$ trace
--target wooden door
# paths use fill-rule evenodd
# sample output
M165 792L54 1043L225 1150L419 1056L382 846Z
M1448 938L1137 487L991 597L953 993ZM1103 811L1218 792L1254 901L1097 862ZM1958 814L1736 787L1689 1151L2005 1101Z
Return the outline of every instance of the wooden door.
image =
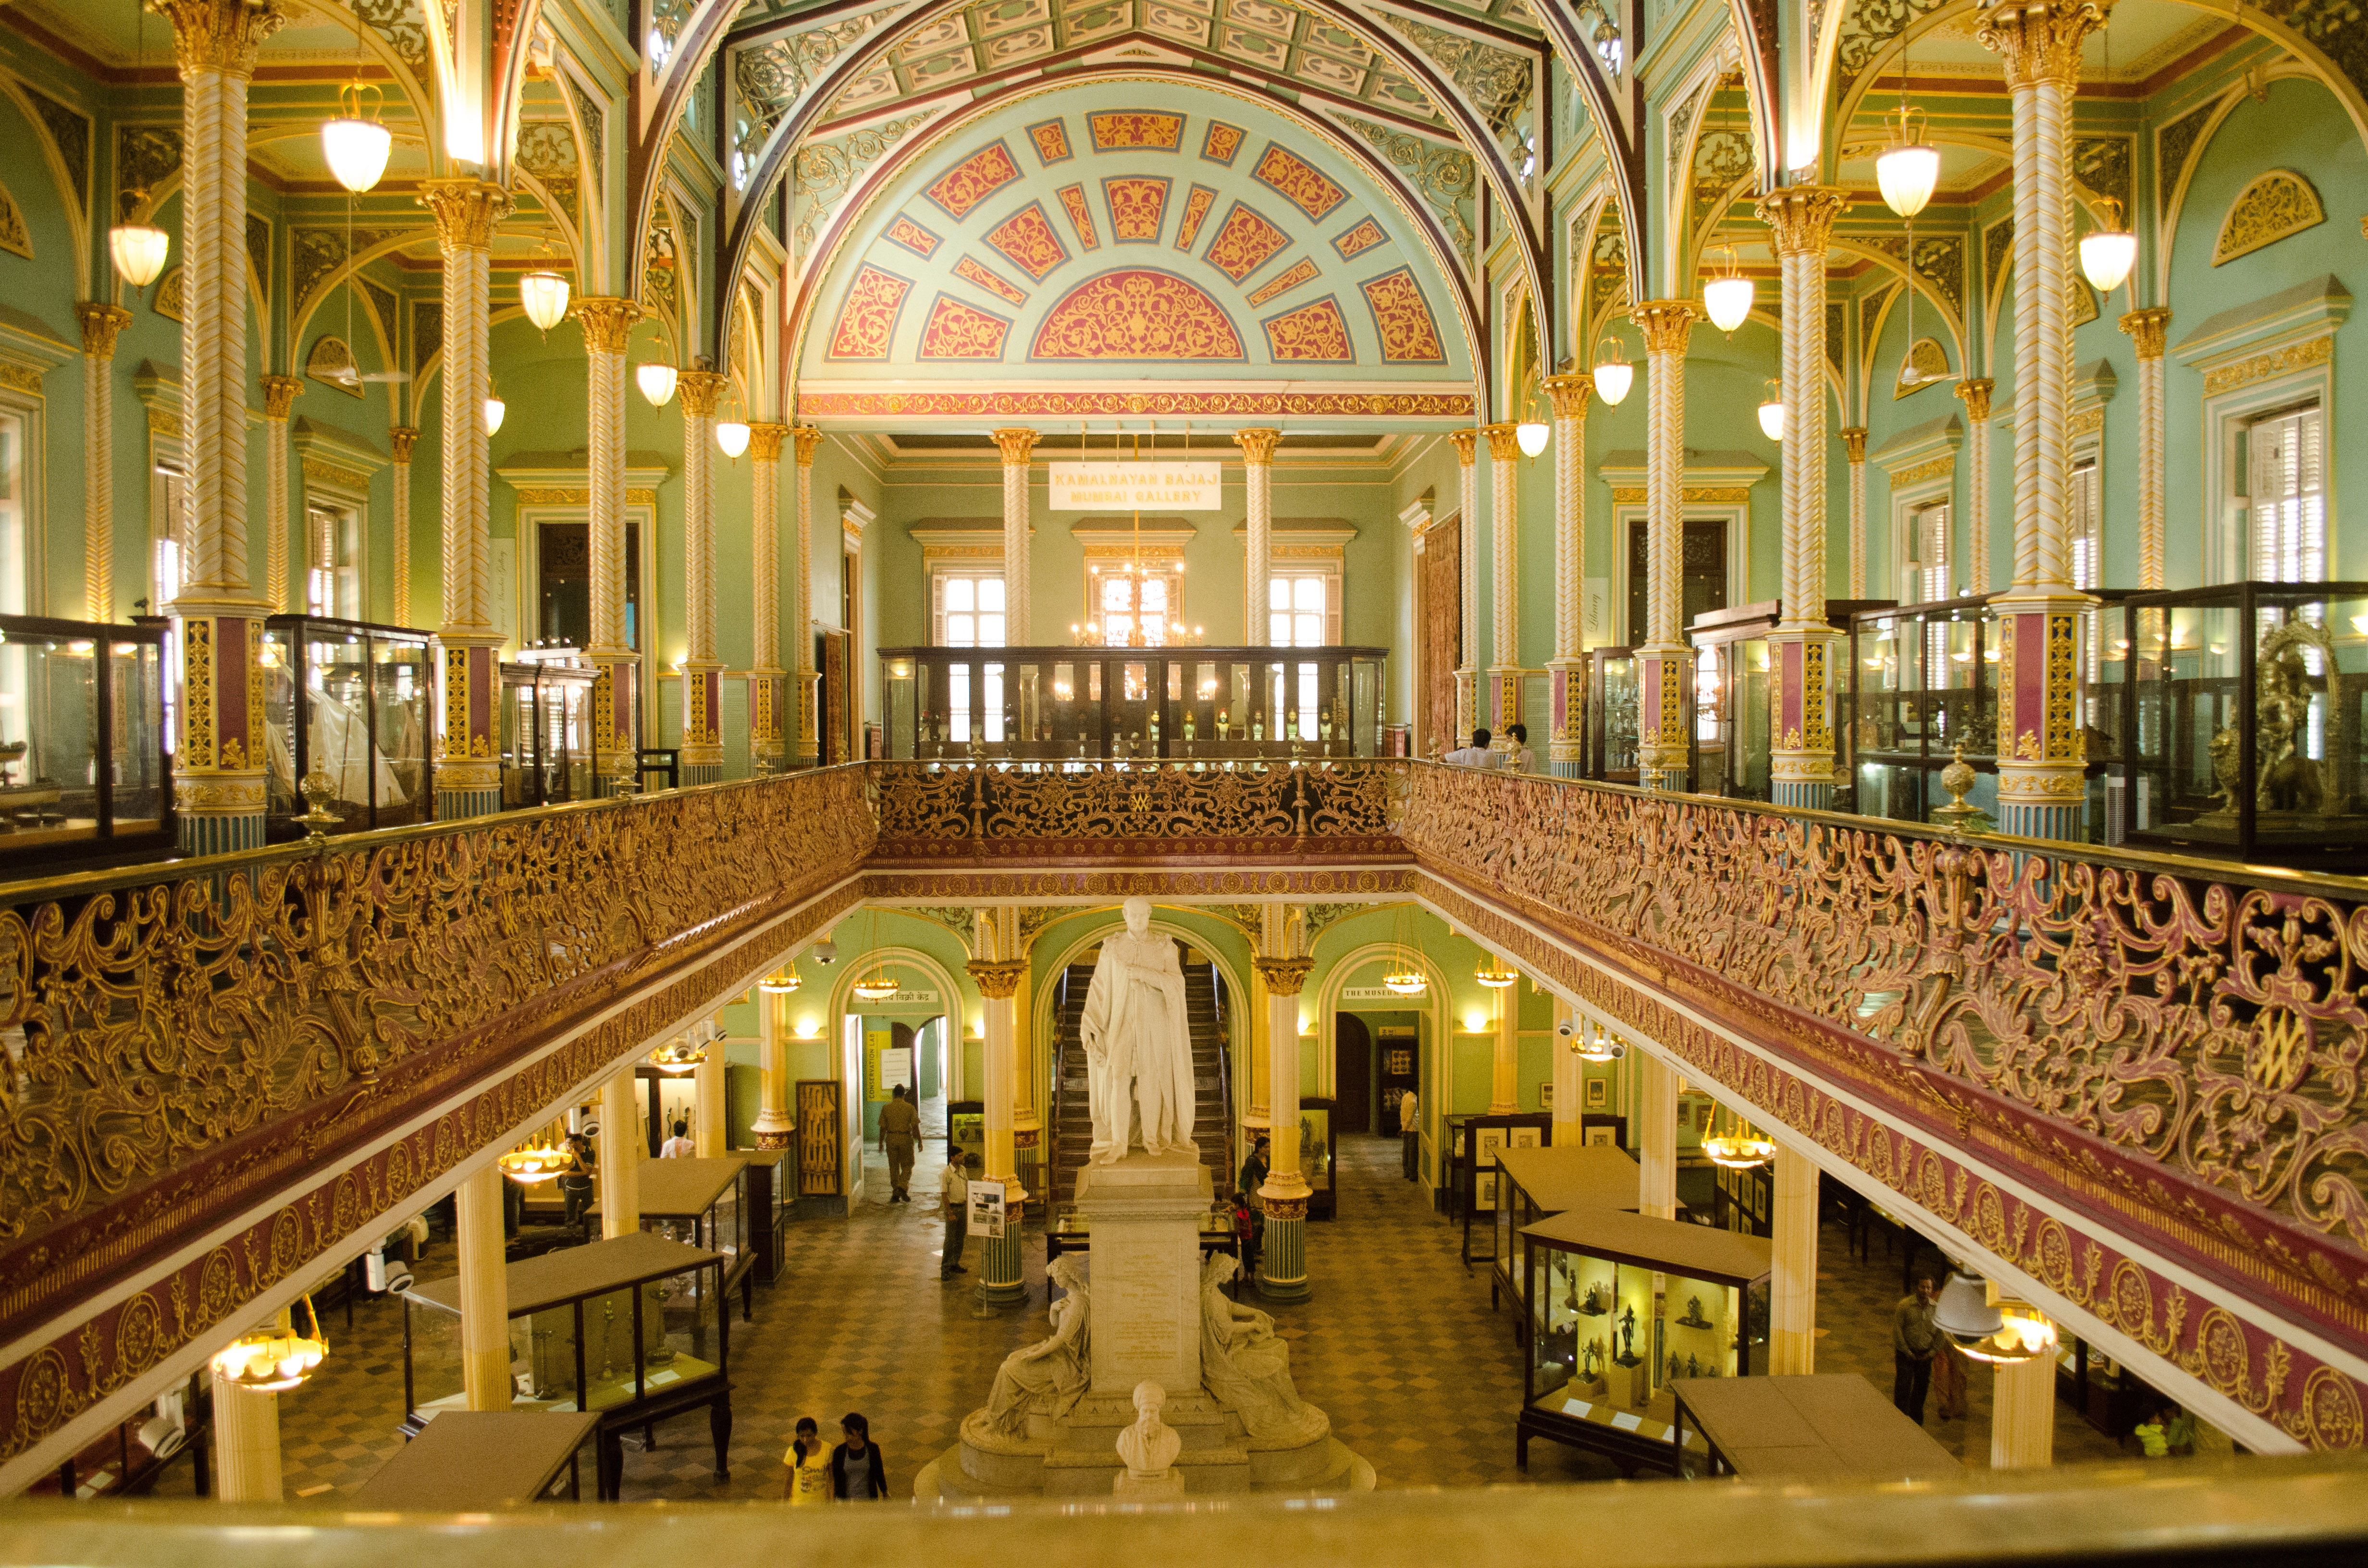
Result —
M1351 1014L1338 1014L1336 1017L1336 1051L1333 1128L1335 1133L1368 1133L1372 1131L1372 1037L1363 1020Z
M1463 738L1456 733L1456 672L1461 655L1461 594L1460 527L1452 518L1429 528L1417 573L1417 640L1420 688L1417 706L1419 727L1414 747L1419 756L1463 745Z
M830 765L851 760L854 755L849 737L851 705L848 699L851 665L848 633L826 630L819 634L821 705L818 726L822 763Z
M1679 631L1705 611L1728 608L1727 525L1723 519L1685 519L1681 553L1681 605L1679 620ZM1646 597L1649 585L1647 524L1638 517L1630 525L1627 635L1629 645L1641 648L1647 640L1649 619Z

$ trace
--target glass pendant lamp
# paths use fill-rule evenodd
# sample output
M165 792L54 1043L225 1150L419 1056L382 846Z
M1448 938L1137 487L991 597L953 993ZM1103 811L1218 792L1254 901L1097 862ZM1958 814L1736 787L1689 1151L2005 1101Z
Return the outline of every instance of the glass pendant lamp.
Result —
M1618 406L1634 386L1634 367L1626 360L1616 334L1606 333L1601 340L1597 361L1591 371L1595 395L1611 406Z
M2136 259L2137 237L2123 227L2122 203L2106 197L2099 200L2103 223L2081 238L2079 244L2080 266L2085 278L2100 293L2110 294L2125 281Z
M678 373L675 366L651 360L636 366L635 377L638 387L647 402L654 407L664 407L672 398L676 389Z
M1771 380L1767 383L1768 395L1759 406L1757 411L1759 426L1768 439L1781 442L1784 437L1786 411L1776 381Z
M484 402L484 421L487 437L497 434L506 417L507 404L488 380L488 394Z
M125 283L135 289L145 288L161 274L169 253L169 235L161 228L143 222L148 192L140 188L126 188L119 194L119 219L108 233L109 255L114 267ZM136 63L144 68L144 35L145 6L135 1Z
M321 129L324 159L340 186L353 194L367 193L380 182L391 156L392 133L378 117L380 105L365 106L362 97L366 92L382 104L382 92L374 85L355 81L338 89L339 115L324 122Z
M750 428L746 416L746 406L736 386L727 382L726 396L732 406L728 412L723 412L712 427L717 446L734 461L747 449L751 436Z
M1734 245L1723 245L1725 271L1703 284L1704 308L1713 324L1729 335L1749 316L1756 294L1754 280L1741 275Z

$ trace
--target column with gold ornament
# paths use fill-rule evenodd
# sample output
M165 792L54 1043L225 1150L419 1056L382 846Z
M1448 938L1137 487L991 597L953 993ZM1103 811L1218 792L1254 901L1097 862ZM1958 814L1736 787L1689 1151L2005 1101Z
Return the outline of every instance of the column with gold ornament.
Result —
M1027 427L1004 427L992 433L1001 457L1004 580L1007 646L1029 646L1031 642L1031 585L1030 480L1031 453L1039 433Z
M795 1146L795 1126L788 1058L789 1006L802 981L784 957L779 969L757 986L759 1062L759 1107L751 1130L757 1149L791 1151ZM799 1181L796 1162L785 1161L776 1178L786 1193L795 1196L791 1184Z
M1271 499L1272 459L1281 433L1274 428L1247 428L1235 431L1235 439L1244 452L1246 492L1246 555L1244 574L1244 645L1265 646L1271 641ZM1280 739L1282 715L1268 715L1272 735Z
M391 609L393 625L409 627L413 612L411 574L411 468L420 431L416 426L395 426L388 430L392 455L390 525L393 550Z
M984 1306L1004 1306L1025 1301L1027 1292L1022 1271L1021 1221L1026 1193L1018 1172L1014 1113L1024 1089L1019 1080L1019 1028L1018 994L1027 969L1026 960L1015 957L989 957L970 960L966 966L983 998L986 1179L1006 1184L1005 1235L983 1239L978 1296Z
M1841 429L1849 472L1849 574L1850 597L1860 599L1867 597L1866 549L1866 465L1868 430L1861 426Z
M749 452L752 461L752 495L753 657L748 675L749 741L752 769L760 773L777 770L788 760L783 721L787 693L786 675L780 663L780 464L783 443L791 427L781 423L751 422Z
M1519 990L1518 982L1493 988L1497 1015L1494 1027L1489 1115L1507 1115L1519 1113ZM1513 975L1508 959L1492 954L1489 961L1492 970L1502 975Z
M1458 460L1459 507L1458 548L1459 619L1458 667L1454 673L1456 687L1456 732L1446 743L1449 751L1465 746L1480 721L1477 571L1479 529L1476 450L1480 434L1476 428L1449 431Z
M714 416L726 377L719 371L694 369L681 372L677 382L684 414L685 610L688 649L681 668L681 779L686 786L719 781L722 776L721 690L722 664L716 653L712 460Z
M2138 369L2139 413L2138 464L2139 582L2141 591L2165 588L2165 457L2164 357L2170 310L2164 306L2135 309L2121 316L2118 328L2132 338Z
M302 383L294 377L266 374L260 383L265 397L267 559L266 597L275 613L305 611L310 606L304 565L311 559L309 540L303 551L291 551L290 536L290 426L293 399L302 392ZM291 582L291 561L301 553L302 561L295 561Z
M435 776L438 820L463 818L496 811L500 801L497 751L499 632L494 628L490 561L489 437L484 407L489 392L489 261L494 225L511 207L503 187L471 176L425 180L419 199L434 213L441 258L444 317L442 383L443 473L440 736Z
M1588 404L1593 392L1593 377L1586 374L1558 374L1544 380L1554 419L1554 506L1555 611L1554 653L1548 664L1551 701L1549 771L1556 777L1578 778L1582 765L1586 718L1585 645L1585 433Z
M1638 653L1640 784L1648 789L1682 790L1688 786L1693 664L1681 626L1684 454L1684 363L1695 309L1689 301L1666 300L1639 305L1630 313L1646 341L1648 363L1646 642Z
M129 310L101 301L79 301L74 307L82 333L85 417L84 460L85 532L84 574L85 619L108 623L115 619L110 365L120 332L131 320Z
M153 0L171 25L185 100L182 136L182 398L188 542L178 595L166 612L180 619L180 732L174 767L181 847L200 854L259 846L265 835L264 716L258 653L266 606L253 594L247 565L247 98L259 45L288 20L281 0Z
M1785 423L1781 454L1780 622L1769 641L1775 686L1771 782L1773 804L1822 809L1831 804L1833 787L1832 689L1840 647L1827 617L1826 284L1827 257L1833 223L1849 204L1845 190L1805 184L1780 188L1759 199L1756 213L1770 227L1781 270L1781 384Z
M640 1165L648 1155L643 1104L639 1094L634 1062L622 1063L602 1085L600 1102L601 1132L597 1155L598 1181L604 1240L630 1234L640 1229L639 1189Z
M818 692L812 608L814 511L813 472L814 457L825 437L819 427L800 425L792 430L795 468L796 545L792 573L790 634L792 643L791 700L795 710L796 760L801 767L819 763Z
M1313 961L1303 956L1258 957L1253 961L1268 996L1267 1019L1270 1128L1269 1168L1258 1194L1264 1222L1258 1257L1258 1292L1266 1300L1293 1302L1306 1301L1310 1294L1305 1265L1304 1236L1310 1187L1301 1169L1299 1092L1303 1053L1298 1018L1301 993Z
M2084 40L2105 17L2095 0L2001 0L1978 13L1975 38L2001 56L2013 109L2015 395L2014 574L2010 586L1991 600L1999 622L1998 827L2010 835L2076 840L2082 837L2086 812L2085 749L2079 702L2080 629L2093 600L2073 585L2067 525L2070 509L2069 403L2073 341L2068 302L2072 244L2070 124Z
M575 311L587 356L589 635L588 655L596 668L591 721L596 790L604 796L623 792L637 780L639 659L627 641L626 595L627 556L626 356L628 334L642 312L637 302L619 296L580 299Z
M1953 393L1965 405L1967 425L1965 452L1968 474L1967 495L1968 577L1973 594L1987 594L1991 589L1989 484L1989 436L1994 380L1974 377L1958 382Z
M1483 426L1490 455L1491 560L1491 664L1488 669L1487 721L1502 748L1509 748L1507 728L1520 720L1520 667L1518 631L1519 504L1518 482L1520 456L1514 423L1501 422Z

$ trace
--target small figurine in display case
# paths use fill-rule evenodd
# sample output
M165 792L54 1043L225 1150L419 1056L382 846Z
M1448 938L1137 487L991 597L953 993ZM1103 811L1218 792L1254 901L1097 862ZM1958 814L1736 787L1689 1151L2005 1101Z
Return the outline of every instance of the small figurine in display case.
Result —
M1703 1314L1701 1297L1691 1295L1688 1300L1688 1309L1686 1314L1678 1320L1680 1325L1692 1328L1706 1329L1713 1326Z
M1634 1367L1640 1364L1640 1358L1634 1354L1634 1340L1635 1330L1635 1315L1633 1306L1624 1308L1617 1320L1622 1339L1622 1353L1614 1359L1622 1366Z

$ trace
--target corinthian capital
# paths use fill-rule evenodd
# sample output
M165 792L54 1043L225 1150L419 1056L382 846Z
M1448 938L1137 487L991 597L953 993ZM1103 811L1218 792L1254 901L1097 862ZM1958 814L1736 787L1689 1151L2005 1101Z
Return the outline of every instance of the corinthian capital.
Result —
M416 426L398 426L390 428L389 435L393 462L406 464L413 460L420 432Z
M261 44L287 22L288 14L280 0L149 0L148 8L166 18L173 30L176 58L184 79L201 72L243 76L251 76Z
M1631 318L1644 335L1649 356L1683 356L1686 352L1691 326L1698 312L1691 300L1666 300L1641 303L1630 312Z
M2047 82L2069 88L2077 85L2084 40L2090 31L2103 25L2110 7L2090 0L2005 0L1982 11L1975 32L1977 41L1999 55L2009 89Z
M791 428L786 424L769 422L751 422L749 426L750 437L749 453L755 461L779 463L783 442Z
M712 418L715 413L722 390L727 379L723 372L695 369L679 372L677 384L686 414L695 418Z
M1261 958L1253 959L1254 967L1272 995L1299 995L1313 965L1312 958Z
M977 985L983 998L991 1000L1007 999L1014 995L1029 967L1027 960L970 960L964 966Z
M1027 427L1001 427L992 433L1005 466L1025 466L1030 461L1033 447L1039 438L1038 432Z
M578 300L574 312L583 332L586 351L621 356L626 350L630 329L642 314L641 307L633 300L613 297L586 297Z
M1280 430L1271 428L1236 429L1234 438L1244 451L1246 465L1265 465L1270 463L1281 435Z
M493 224L512 209L510 192L497 184L469 176L429 179L422 182L417 202L429 209L436 222L440 255L449 256L470 251L490 251Z
M1545 378L1543 384L1550 399L1555 417L1559 419L1584 418L1594 390L1594 381L1590 373L1557 374Z
M1517 437L1517 426L1509 422L1500 422L1483 426L1480 433L1486 437L1492 462L1508 462L1517 460L1520 455Z
M1986 378L1972 378L1959 381L1954 394L1964 403L1969 419L1976 423L1985 422L1990 417L1995 381Z
M2119 318L2118 326L2123 333L2132 337L2136 356L2140 360L2161 358L2165 353L2168 326L2172 313L2168 307L2156 306L2134 310Z
M1448 437L1455 447L1460 466L1468 468L1474 466L1475 459L1475 449L1479 432L1472 429L1458 429L1448 432Z
M99 301L77 301L74 309L81 329L83 352L86 355L98 359L109 359L114 355L119 333L131 319L130 312L122 307Z
M1850 205L1848 192L1839 187L1797 186L1776 190L1759 199L1754 211L1770 230L1779 256L1807 254L1822 257L1827 252L1833 224Z
M268 419L283 421L291 417L293 399L302 392L302 381L291 377L273 374L261 377L261 386L265 395L265 413Z

